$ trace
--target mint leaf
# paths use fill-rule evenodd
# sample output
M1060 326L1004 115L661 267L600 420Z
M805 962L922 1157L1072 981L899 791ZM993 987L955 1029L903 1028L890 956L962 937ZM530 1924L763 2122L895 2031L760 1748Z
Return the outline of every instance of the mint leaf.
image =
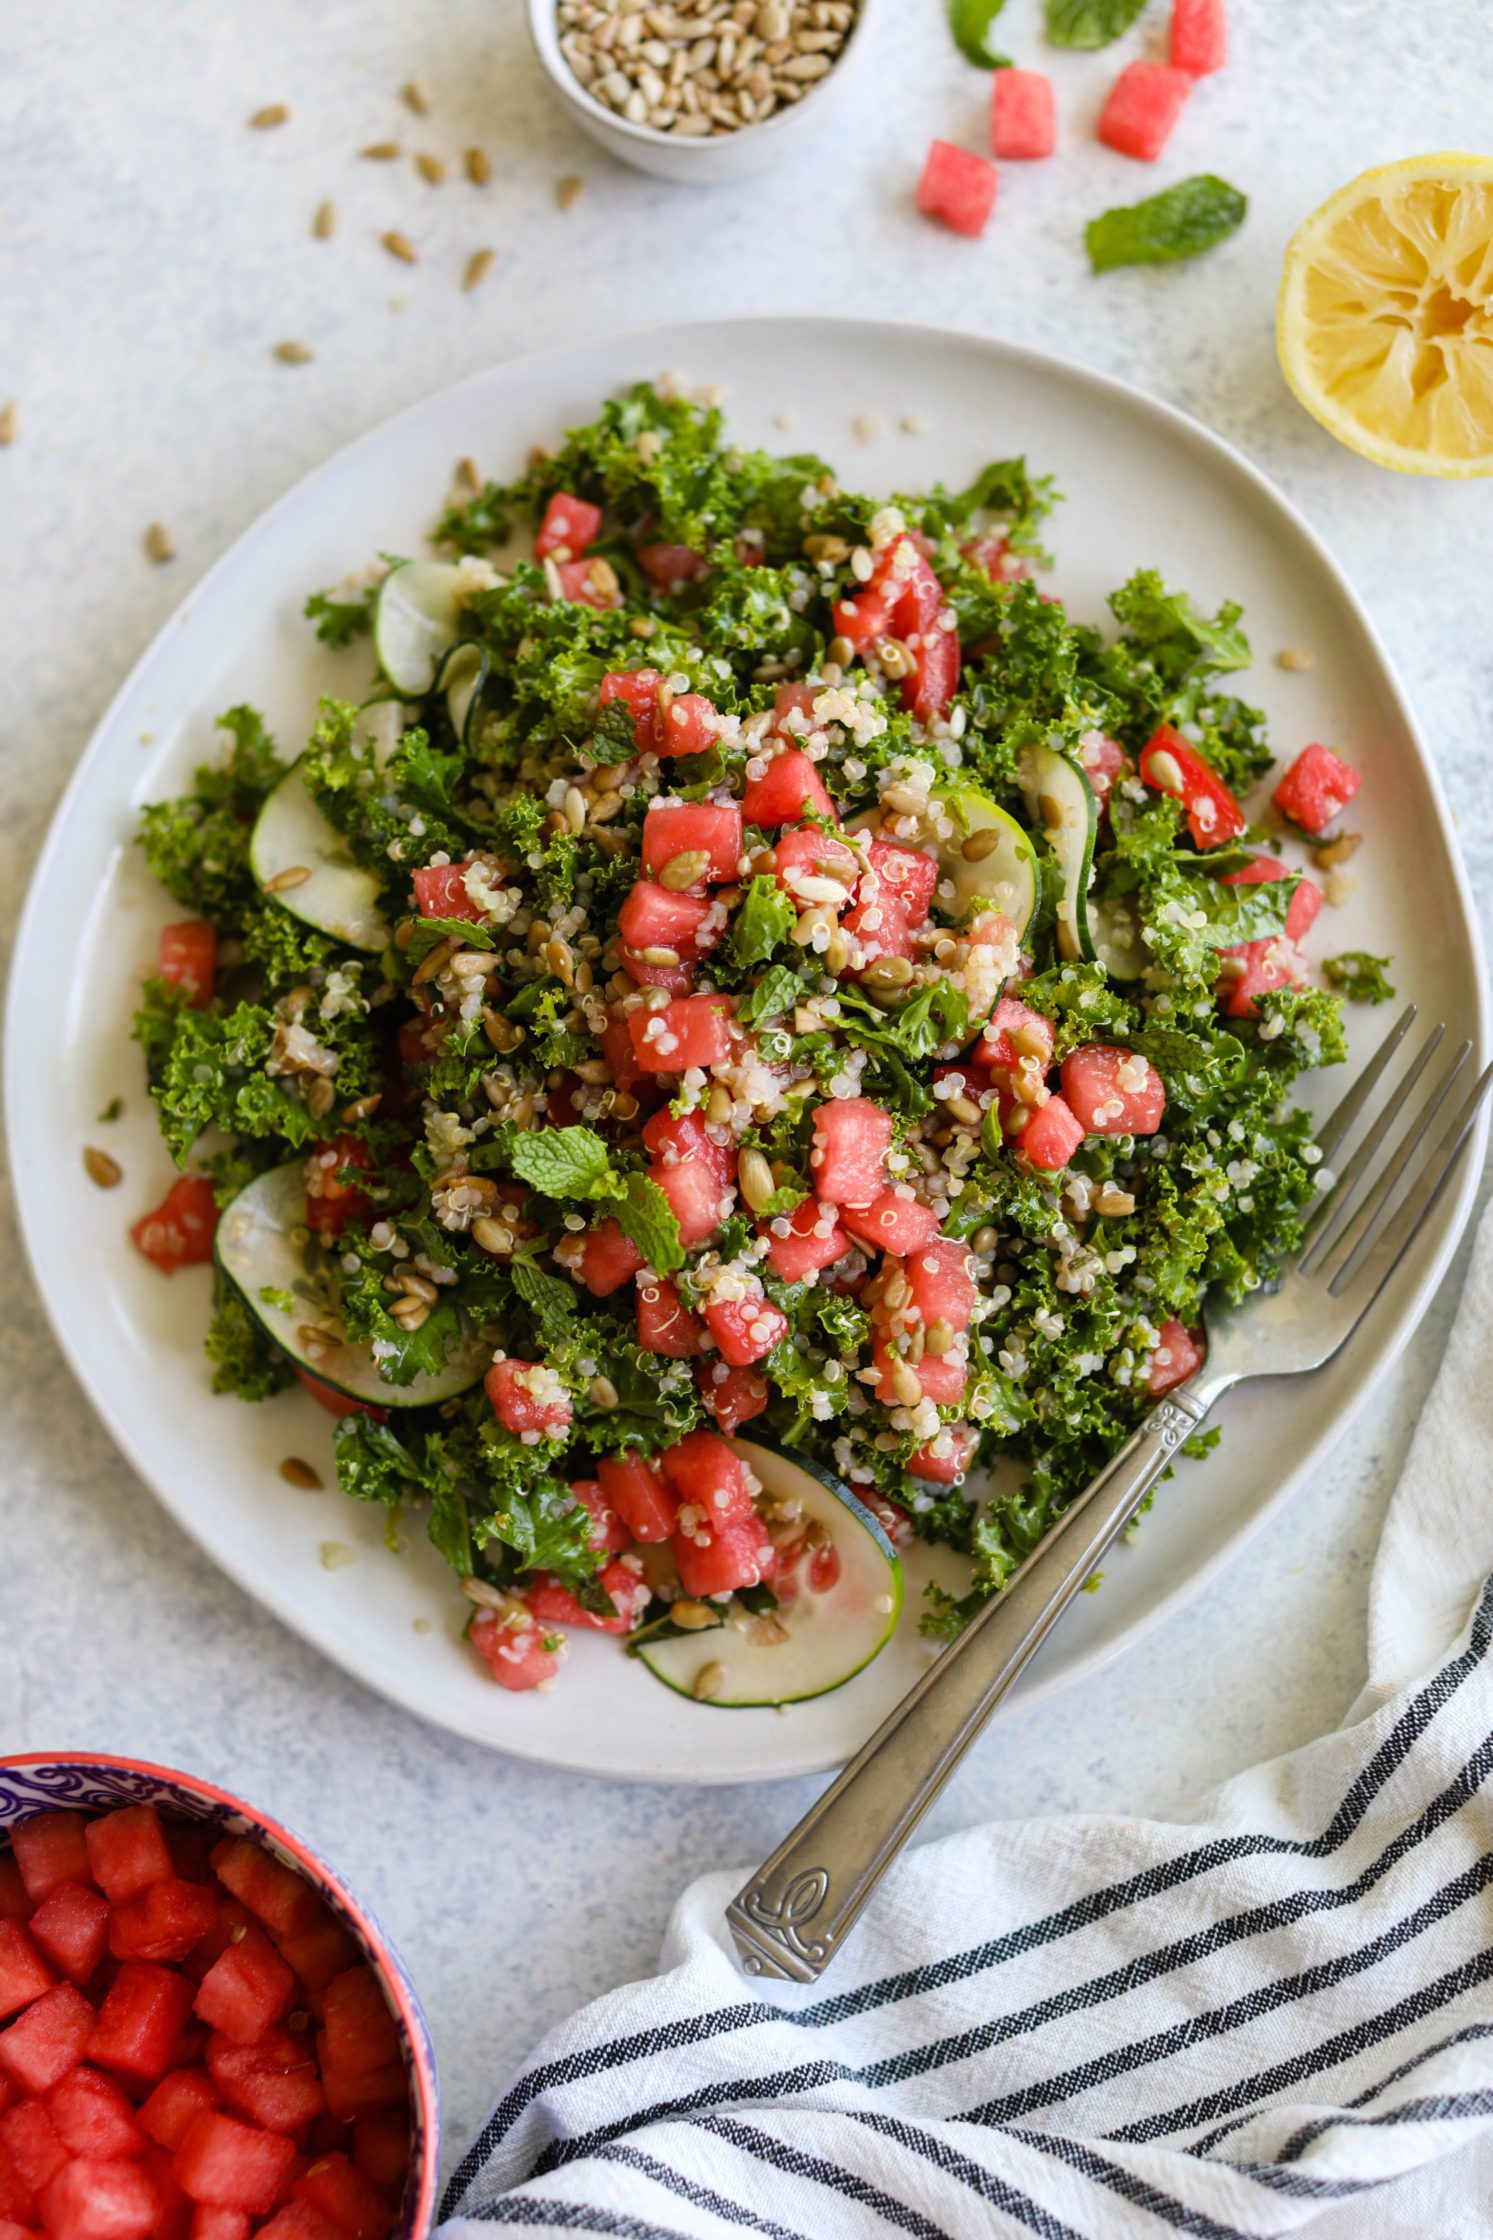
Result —
M805 1187L795 1182L781 1184L757 1211L757 1220L768 1221L791 1214L810 1195Z
M788 966L772 966L738 1003L736 1014L739 1023L748 1024L788 1012L804 993L804 981Z
M571 1284L536 1267L529 1261L519 1259L512 1262L511 1273L514 1291L529 1309L541 1340L547 1349L562 1343L577 1309L577 1295Z
M619 697L612 700L601 710L587 743L587 750L595 763L611 766L629 761L638 753L635 713L625 699Z
M410 940L403 954L412 968L421 963L428 954L444 940L455 937L464 947L487 951L495 947L494 937L487 929L473 921L462 919L422 918L413 923Z
M961 54L976 67L990 69L1004 66L1004 58L994 53L989 44L990 27L1003 8L1006 0L948 0L948 17L951 34Z
M779 886L775 877L769 874L754 876L733 922L730 937L730 947L737 961L744 966L766 963L777 946L786 938L796 922L798 913L792 900Z
M1387 978L1389 959L1376 957L1366 952L1347 952L1324 961L1322 970L1330 985L1345 995L1350 1001L1377 1004L1393 999L1397 991Z
M1146 0L1045 0L1045 17L1047 36L1057 46L1094 51L1108 45L1130 27L1142 10Z
M676 1216L658 1184L640 1172L627 1175L621 1196L611 1203L611 1210L624 1231L643 1254L646 1262L658 1273L667 1273L683 1265L685 1257Z
M1300 878L1290 877L1273 881L1218 888L1216 899L1210 897L1202 904L1209 918L1206 929L1198 929L1206 946L1220 949L1281 935Z
M1089 223L1084 236L1093 271L1100 274L1123 266L1171 263L1195 256L1227 238L1244 222L1248 198L1221 178L1207 174L1194 176L1138 203L1114 208Z
M581 1125L545 1129L519 1138L511 1151L511 1163L516 1174L547 1197L590 1197L611 1178L610 1160L607 1145L593 1130Z

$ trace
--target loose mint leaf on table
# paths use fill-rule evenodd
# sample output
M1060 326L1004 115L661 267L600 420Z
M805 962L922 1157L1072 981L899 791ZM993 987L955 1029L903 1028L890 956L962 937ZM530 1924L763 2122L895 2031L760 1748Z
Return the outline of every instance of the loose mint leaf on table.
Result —
M1005 0L948 0L948 20L954 42L966 59L979 68L990 69L1009 66L1005 58L993 52L989 44L990 27L1004 7Z
M1136 204L1114 208L1089 223L1084 236L1093 271L1101 273L1129 265L1163 264L1190 258L1216 245L1238 229L1247 213L1247 197L1215 174L1196 175Z
M1111 43L1130 27L1142 10L1146 0L1045 0L1045 19L1047 35L1054 44L1064 47L1088 50L1099 49Z
M1386 976L1390 959L1377 957L1365 952L1347 952L1324 961L1322 970L1329 984L1347 997L1349 1001L1377 1004L1393 999L1396 991Z

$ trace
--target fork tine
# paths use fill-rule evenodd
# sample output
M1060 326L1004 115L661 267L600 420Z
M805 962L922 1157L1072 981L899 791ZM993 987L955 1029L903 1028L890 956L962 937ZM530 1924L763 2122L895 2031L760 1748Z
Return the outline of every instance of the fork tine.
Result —
M1319 1266L1333 1242L1340 1238L1355 1209L1355 1202L1381 1144L1400 1114L1446 1031L1440 1022L1432 1030L1403 1083L1383 1101L1381 1109L1355 1153L1322 1200L1309 1215L1310 1242L1299 1260L1300 1271L1307 1275Z
M1358 1293L1360 1315L1371 1304L1452 1175L1493 1079L1493 1066L1487 1066L1443 1132L1415 1182L1376 1241L1366 1264L1364 1257L1373 1233L1366 1233L1328 1284L1329 1294L1337 1298L1352 1281Z
M1325 1121L1315 1137L1325 1161L1329 1162L1355 1123L1367 1100L1404 1037L1418 1016L1418 1006L1412 1002L1407 1007L1332 1114Z
M1331 1243L1317 1260L1336 1257L1335 1274L1373 1231L1404 1177L1411 1172L1413 1159L1441 1111L1471 1053L1471 1043L1464 1041L1457 1049L1431 1089L1420 1112L1385 1157L1368 1193L1341 1223L1335 1223ZM1419 1067L1405 1089L1401 1111L1419 1072Z

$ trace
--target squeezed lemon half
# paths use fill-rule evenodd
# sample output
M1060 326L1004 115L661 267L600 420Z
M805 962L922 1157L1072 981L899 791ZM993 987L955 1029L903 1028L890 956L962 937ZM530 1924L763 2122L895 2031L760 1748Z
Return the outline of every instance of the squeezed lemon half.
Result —
M1331 196L1299 229L1287 249L1277 313L1277 348L1285 377L1301 403L1338 439L1372 461L1397 471L1452 477L1493 475L1493 158L1444 152L1411 158L1368 171Z

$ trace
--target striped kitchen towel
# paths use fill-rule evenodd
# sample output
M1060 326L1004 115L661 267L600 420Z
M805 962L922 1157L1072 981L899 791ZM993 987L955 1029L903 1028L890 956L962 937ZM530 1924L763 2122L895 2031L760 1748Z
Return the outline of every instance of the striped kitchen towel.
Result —
M656 1978L611 1992L552 2034L501 2097L450 2184L443 2240L504 2228L652 2240L990 2239L1090 2240L1183 2233L1216 2240L1311 2230L1315 2240L1493 2234L1493 1444L1493 1211L1485 1219L1453 1339L1390 1512L1372 1586L1368 1685L1343 1728L1228 1783L1181 1823L1093 1817L990 1824L915 1850L893 1871L822 1988L749 1984L735 1971L721 1917L741 1869L699 1882L680 1901Z

